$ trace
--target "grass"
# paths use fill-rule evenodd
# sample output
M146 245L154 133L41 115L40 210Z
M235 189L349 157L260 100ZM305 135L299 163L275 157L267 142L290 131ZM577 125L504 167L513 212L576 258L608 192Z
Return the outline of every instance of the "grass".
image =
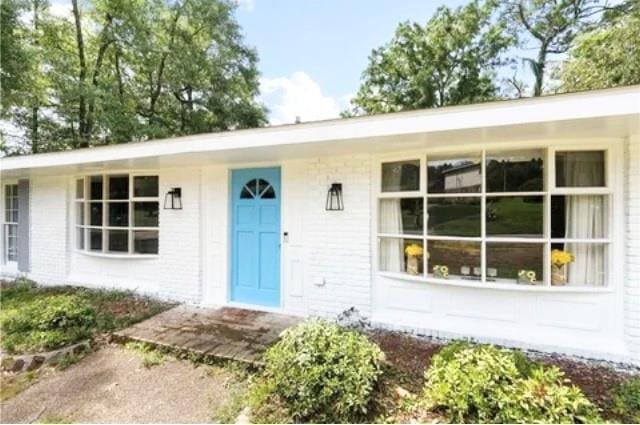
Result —
M138 355L142 363L145 368L149 368L160 365L166 360L166 355L161 351L155 348L152 345L142 342L131 341L133 342L129 342L124 346L128 350L134 352Z
M38 421L38 423L43 424L68 424L72 423L72 421L65 417L60 415L52 414L51 415L47 415L42 418Z
M3 282L0 288L2 307L0 311L0 328L2 332L0 344L6 352L13 353L38 352L52 350L90 338L97 334L123 328L152 316L168 308L170 305L139 296L131 292L112 290L94 290L69 286L47 287L37 287L34 283L24 279L11 283Z
M0 401L3 401L13 397L31 385L36 380L39 375L39 371L29 371L16 375L2 375L0 382L1 382L0 389Z

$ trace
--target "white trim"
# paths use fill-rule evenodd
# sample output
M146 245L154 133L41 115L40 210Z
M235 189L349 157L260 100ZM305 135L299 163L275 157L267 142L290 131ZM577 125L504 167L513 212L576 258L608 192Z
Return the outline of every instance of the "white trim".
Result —
M267 128L232 131L102 147L15 157L0 158L0 169L5 171L97 163L127 159L147 158L185 153L200 153L263 147L270 147L355 139L407 135L419 133L433 133L454 130L475 129L537 123L612 117L627 117L640 114L640 85L626 87L532 98L396 113L279 126Z

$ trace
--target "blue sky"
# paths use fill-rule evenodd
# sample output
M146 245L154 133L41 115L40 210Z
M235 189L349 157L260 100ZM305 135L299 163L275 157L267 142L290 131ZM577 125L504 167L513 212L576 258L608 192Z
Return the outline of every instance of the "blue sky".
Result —
M357 91L361 73L365 69L370 51L390 40L398 23L408 20L425 23L440 4L456 7L467 2L463 0L440 1L422 0L240 0L236 15L245 35L246 42L256 48L259 54L259 66L262 76L262 99L271 110L272 123L292 122L297 114L304 121L333 117L347 106L349 97Z

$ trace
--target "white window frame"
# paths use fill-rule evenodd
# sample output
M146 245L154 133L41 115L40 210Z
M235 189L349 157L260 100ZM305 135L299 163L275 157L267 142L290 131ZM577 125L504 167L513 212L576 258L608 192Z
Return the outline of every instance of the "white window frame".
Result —
M7 209L6 188L10 186L15 188L15 194L11 197L15 197L18 202L19 197L18 188L18 181L10 181L2 184L2 260L5 265L12 267L17 267L17 252L16 253L16 260L10 260L8 253L9 243L8 241L9 237L8 226L15 226L16 230L16 251L17 251L18 237L17 231L18 225L18 221L7 221L6 218ZM19 207L16 211L19 221Z
M74 231L73 238L73 243L76 251L84 254L101 256L133 258L154 258L159 256L159 245L157 253L139 253L134 251L134 231L157 231L159 243L160 231L160 181L158 172L136 172L123 171L108 173L95 173L73 177L73 207L74 214L73 227ZM134 203L155 201L158 205L158 227L134 226ZM134 181L135 177L156 177L158 181L158 195L154 197L136 197L134 193ZM109 226L108 221L109 203L128 203L128 226ZM125 199L109 199L109 177L121 177L128 176L129 197ZM127 231L128 251L108 251L108 235L111 230ZM90 193L91 177L102 177L102 200L90 200ZM100 226L90 224L90 210L88 206L92 203L102 203L102 222ZM102 230L102 245L101 250L90 250L90 230ZM77 198L76 185L78 180L83 180L83 198ZM78 229L83 229L83 248L78 245ZM78 204L82 204L83 224L79 224L78 209Z
M559 142L543 141L521 142L515 145L501 143L472 145L450 148L427 149L379 156L373 163L372 171L373 215L372 225L373 257L372 266L374 273L379 276L400 280L438 284L496 289L566 292L612 292L618 284L618 271L622 266L620 262L622 225L624 213L614 206L622 206L623 187L619 144L612 140L596 141L564 140ZM409 240L421 240L427 252L429 240L475 241L481 243L481 276L479 280L445 279L429 276L431 270L427 270L427 257L423 256L423 274L415 276L405 273L380 270L380 238L397 238ZM600 239L575 239L551 238L551 197L555 195L604 195L608 197L607 237ZM607 271L604 286L551 286L550 244L559 242L591 243L606 244ZM486 152L510 151L540 149L546 151L544 159L544 181L543 190L538 192L486 192ZM543 238L521 238L487 237L486 232L486 198L497 196L533 196L544 196ZM508 282L487 281L487 242L540 243L544 244L542 281L535 285L525 285ZM482 187L480 193L427 194L427 163L429 155L470 155L481 152ZM428 235L427 202L428 197L476 197L481 199L481 237L444 236ZM605 152L605 186L600 188L555 187L555 153L559 151L587 151L600 150ZM379 231L379 199L422 198L425 217L422 235L383 233ZM419 191L382 192L381 170L384 162L420 160L420 176Z

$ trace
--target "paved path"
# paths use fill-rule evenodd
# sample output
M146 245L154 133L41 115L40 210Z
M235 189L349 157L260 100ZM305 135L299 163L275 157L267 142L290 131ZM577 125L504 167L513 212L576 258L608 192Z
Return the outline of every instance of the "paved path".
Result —
M231 374L220 368L214 369L204 366L196 367L189 362L168 359L160 365L147 369L142 366L138 354L117 346L108 346L88 356L78 363L63 371L47 375L14 397L0 404L0 418L3 423L24 423L37 422L50 417L60 417L75 423L197 423L210 422L216 408L228 401L227 381L233 379Z
M279 314L227 307L217 308L203 308L181 305L164 312L115 334L119 338L134 340L191 351L208 356L241 361L256 364L261 363L261 354L276 341L283 330L298 323L300 318Z

